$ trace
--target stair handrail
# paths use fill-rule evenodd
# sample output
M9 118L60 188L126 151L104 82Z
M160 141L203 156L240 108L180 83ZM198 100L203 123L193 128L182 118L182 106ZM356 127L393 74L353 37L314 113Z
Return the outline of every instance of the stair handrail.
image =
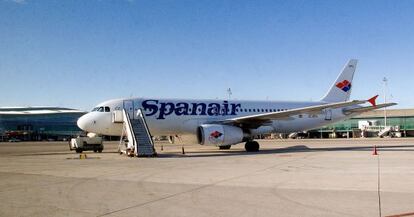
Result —
M149 139L152 146L154 149L154 144L151 133L150 133L146 120L144 116L141 108L140 108L138 109L137 110L137 117L138 115L141 119L142 121L143 119L143 124L148 136L149 136Z
M123 108L124 122L124 123L128 124L128 126L130 130L130 131L133 130L130 119L129 113L124 109ZM132 139L133 140L132 143L134 147L135 150L137 146L135 134L131 132L130 132ZM128 131L127 133L127 138L128 136ZM128 142L130 142L129 140Z

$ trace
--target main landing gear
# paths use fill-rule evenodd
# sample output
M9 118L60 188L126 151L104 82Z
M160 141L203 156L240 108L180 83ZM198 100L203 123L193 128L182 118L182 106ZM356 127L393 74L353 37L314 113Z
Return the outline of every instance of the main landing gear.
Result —
M226 145L224 146L219 146L219 149L222 150L229 150L231 147L231 145Z
M260 146L258 142L254 141L247 141L245 144L245 150L248 152L258 152L260 148ZM231 147L231 145L225 145L223 146L219 146L219 149L222 150L229 150Z
M259 143L255 141L247 141L245 144L245 150L248 152L258 152L260 147Z

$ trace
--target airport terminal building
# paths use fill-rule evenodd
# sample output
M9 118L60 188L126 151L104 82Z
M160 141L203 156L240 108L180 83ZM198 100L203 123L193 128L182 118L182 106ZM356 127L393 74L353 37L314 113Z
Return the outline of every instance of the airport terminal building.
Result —
M329 125L323 128L314 130L308 132L308 136L311 138L334 138L339 137L344 138L377 137L379 132L386 128L391 128L392 135L398 137L410 137L414 136L414 109L387 109L385 113L384 110L376 110L364 113L351 119L331 125ZM386 118L386 124L384 123Z
M86 112L74 109L55 107L10 107L6 108L0 108L0 141L8 141L13 139L18 140L63 140L83 134L83 130L79 129L76 123L78 118L86 113Z

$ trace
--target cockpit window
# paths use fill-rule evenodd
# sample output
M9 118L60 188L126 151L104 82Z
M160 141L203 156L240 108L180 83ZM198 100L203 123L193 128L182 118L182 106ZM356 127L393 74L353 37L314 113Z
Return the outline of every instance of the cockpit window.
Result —
M92 112L96 112L94 111L99 112L110 112L110 107L106 106L104 107L96 107L92 109Z

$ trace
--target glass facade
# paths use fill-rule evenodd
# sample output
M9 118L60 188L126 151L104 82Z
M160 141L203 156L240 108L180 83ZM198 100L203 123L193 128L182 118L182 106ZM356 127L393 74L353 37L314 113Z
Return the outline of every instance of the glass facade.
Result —
M330 131L334 130L337 132L343 132L350 131L353 129L358 128L358 122L361 121L375 121L379 126L383 126L384 124L384 119L385 118L382 117L378 118L355 118L344 121L333 125L329 125L323 128L322 128L318 130L326 131ZM391 117L387 118L387 126L396 126L400 127L400 130L414 130L414 117Z
M84 112L72 112L58 112L31 114L0 114L0 139L5 140L13 138L24 140L33 140L56 139L62 139L80 135L84 132L77 127L76 123L79 117L86 113Z

